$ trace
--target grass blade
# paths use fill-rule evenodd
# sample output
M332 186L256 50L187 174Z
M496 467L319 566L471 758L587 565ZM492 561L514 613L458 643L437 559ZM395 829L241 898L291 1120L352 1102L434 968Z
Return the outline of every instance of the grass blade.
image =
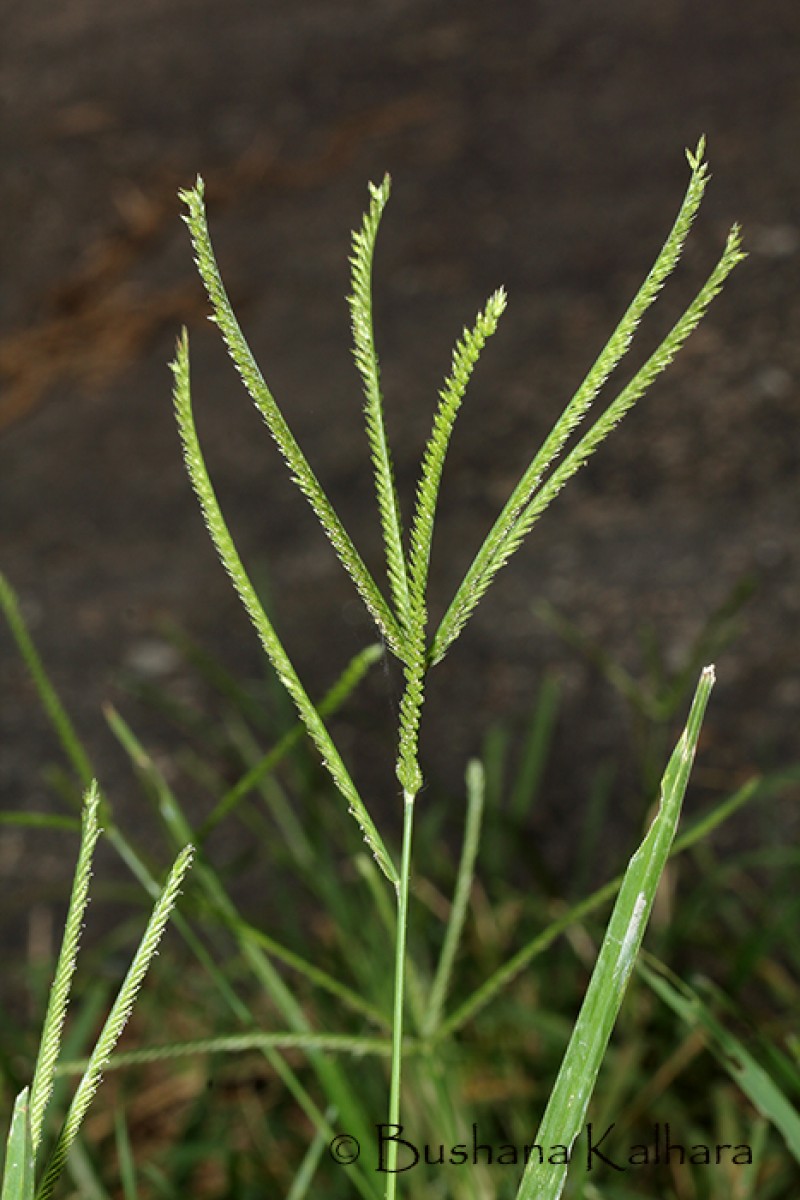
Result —
M92 783L93 773L88 757L67 714L60 701L45 670L40 657L24 622L16 595L4 576L0 572L0 603L12 634L37 690L43 706L56 732L61 745L77 776L84 788L88 788Z
M0 1200L34 1200L34 1155L29 1114L29 1091L27 1087L16 1097L7 1144Z
M535 1140L542 1147L565 1145L570 1151L581 1131L591 1095L641 942L656 892L673 841L710 691L714 681L713 668L707 667L701 675L686 726L663 776L659 809L646 836L626 870L598 958L560 1070ZM568 1164L539 1163L533 1157L525 1171L516 1200L558 1200L565 1184Z
M778 1085L735 1035L731 1033L719 1022L699 995L686 983L676 977L650 955L648 961L637 964L637 970L655 993L690 1029L701 1028L707 1046L759 1113L773 1124L783 1137L791 1154L800 1163L800 1114Z
M67 1164L67 1168L71 1181L74 1195L80 1196L80 1200L116 1200L105 1187L101 1178L98 1165L94 1162L84 1144L79 1141L73 1143Z
M304 1200L309 1192L326 1144L326 1138L322 1130L318 1130L310 1144L294 1177L289 1191L286 1196L286 1200ZM336 1114L332 1106L326 1113L327 1120L332 1122Z
M263 648L295 706L325 765L345 799L379 865L389 880L396 884L397 873L380 836L317 710L308 696L272 625L264 612L254 588L244 568L222 514L205 465L194 422L191 404L188 339L185 332L178 343L176 357L172 367L175 376L174 403L188 472L215 548L253 624Z
M136 1176L136 1165L131 1143L126 1114L124 1108L120 1106L116 1109L114 1126L115 1136L115 1143L120 1179L124 1200L139 1200L139 1193Z
M37 812L27 812L16 810L0 812L0 825L20 827L39 828L72 832L80 831L80 821L76 818L54 814Z
M286 732L271 749L265 754L223 795L197 832L197 840L201 843L208 835L258 784L264 776L272 771L304 734L305 726L299 721L294 727ZM336 713L364 677L369 668L379 660L383 652L380 646L372 644L356 655L315 707L320 717L324 719Z
M342 564L350 575L364 602L393 651L402 657L402 640L397 622L294 438L260 371L234 314L219 272L209 234L205 210L203 181L198 177L195 187L179 193L189 212L183 218L190 232L197 265L213 310L213 320L219 327L231 357L249 394L261 415L290 470L294 481L308 500Z
M619 891L623 877L617 876L565 911L559 917L527 943L494 973L447 1017L436 1034L436 1041L449 1036L465 1026L565 931L598 910ZM676 856L705 839L717 828L743 806L757 797L773 793L797 781L797 774L791 771L750 780L710 811L699 818L673 843L671 857Z
M529 818L539 793L541 783L547 763L561 698L561 685L555 673L548 673L543 679L525 739L523 757L515 778L509 801L509 812L513 820L519 824Z
M449 983L463 928L473 878L474 866L479 844L485 785L483 767L479 761L471 761L467 771L467 814L463 846L447 928L422 1027L423 1036L430 1036L435 1032L440 1022Z

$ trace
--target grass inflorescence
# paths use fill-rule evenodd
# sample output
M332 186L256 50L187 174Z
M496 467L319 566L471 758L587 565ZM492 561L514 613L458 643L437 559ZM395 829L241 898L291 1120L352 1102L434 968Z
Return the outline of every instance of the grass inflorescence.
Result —
M178 633L175 643L219 694L226 715L211 737L198 714L165 705L188 739L182 776L210 794L205 817L190 817L174 778L151 755L121 712L108 709L107 721L158 814L176 859L163 884L134 839L121 829L23 622L12 588L0 579L0 602L77 782L65 788L85 792L75 887L30 1091L17 1086L1 1200L47 1200L65 1168L86 1195L256 1197L446 1195L459 1199L555 1200L564 1193L593 1200L601 1186L574 1162L589 1120L621 1127L632 1142L654 1111L689 1137L750 1148L753 1162L712 1175L687 1167L675 1196L781 1197L800 1154L798 1047L778 1018L753 1048L741 1041L735 1000L669 968L678 936L714 957L722 932L751 930L747 960L735 955L725 970L737 996L756 981L786 1007L800 998L796 947L773 959L748 893L750 865L739 859L743 893L708 922L710 882L726 870L710 849L712 831L749 801L773 798L797 773L753 779L719 799L681 833L677 828L715 672L700 657L715 639L701 637L687 669L649 692L549 609L539 613L591 656L630 702L648 733L642 767L643 801L657 801L639 846L611 879L580 894L555 883L542 863L524 888L516 881L533 860L526 850L526 823L543 783L559 702L558 681L544 679L516 768L502 783L498 750L466 765L463 843L452 862L431 820L415 821L425 778L418 738L434 668L451 649L490 587L554 499L666 369L743 256L736 226L698 293L631 379L590 415L681 255L709 179L702 139L689 160L688 189L662 250L605 346L520 477L436 625L430 623L427 586L444 460L473 371L506 309L506 291L498 287L456 343L420 457L417 486L405 515L388 438L373 313L373 257L391 181L369 186L369 208L352 236L350 318L385 561L385 581L372 574L301 449L248 346L223 284L209 234L202 181L181 194L198 268L231 359L289 470L375 623L381 646L398 660L404 680L395 735L401 842L378 826L328 724L382 655L379 645L362 650L316 702L308 693L237 549L209 476L194 420L188 334L181 334L173 364L174 404L185 465L213 543L295 714L294 722L264 725L260 703ZM64 1039L90 867L102 820L106 839L155 904L152 919L93 1048ZM228 821L243 825L260 871L274 871L287 894L276 928L264 929L239 906L233 873L214 864L213 838ZM115 1049L169 915L185 946L160 965L161 998L141 997L137 1011L143 1047ZM646 959L639 954L665 873L686 858L696 860L683 919L656 922ZM109 1154L92 1154L75 1138L104 1072L116 1080L116 1111L103 1128ZM168 1084L178 1089L157 1137L140 1129L139 1092ZM634 1186L607 1174L601 1190L607 1198L665 1193L657 1177ZM773 854L757 865L772 871L787 902L796 857ZM582 866L593 856L604 792L587 813ZM81 1077L59 1132L48 1118L74 1073ZM479 1127L484 1148L465 1168L455 1151ZM522 1146L561 1148L525 1159ZM710 1054L721 1064L710 1085L706 1066ZM184 878L190 903L173 909ZM675 739L675 720L688 709L683 732ZM514 1168L498 1174L491 1153ZM409 1154L428 1146L407 1174ZM498 877L477 883L488 864Z

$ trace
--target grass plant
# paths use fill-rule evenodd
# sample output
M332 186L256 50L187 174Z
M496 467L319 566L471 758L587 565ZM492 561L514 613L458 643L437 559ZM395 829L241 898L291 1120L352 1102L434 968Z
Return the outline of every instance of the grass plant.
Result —
M715 671L701 669L683 730L660 776L654 814L641 843L619 874L586 896L556 895L545 868L522 893L502 883L493 902L475 877L481 860L501 862L510 842L498 838L500 816L519 844L543 776L559 701L556 681L543 682L518 770L508 782L484 760L467 764L463 847L454 865L442 847L435 809L426 811L418 736L432 670L449 652L496 576L558 494L671 362L743 255L735 226L705 282L655 351L591 420L592 409L679 259L708 182L703 140L688 156L691 177L676 220L648 276L481 543L438 626L428 620L428 581L438 499L449 441L475 365L507 306L504 290L496 290L456 343L424 448L411 513L405 520L387 437L372 308L373 257L390 184L370 185L369 208L352 238L350 313L385 560L385 585L370 572L299 446L253 357L227 296L210 240L201 181L181 194L198 267L230 356L285 462L376 624L380 645L363 650L317 701L309 696L237 550L207 470L193 415L188 335L181 334L173 366L175 411L188 474L215 548L297 717L291 724L264 726L262 703L180 635L175 641L220 697L225 717L213 730L194 712L155 696L187 737L183 776L210 797L205 817L190 819L178 791L119 710L105 714L179 858L162 890L148 855L118 826L95 784L93 767L38 656L10 586L0 583L0 602L70 766L62 791L78 807L84 789L78 873L31 1092L21 1091L12 1115L2 1200L48 1198L66 1161L81 1195L258 1197L435 1196L548 1200L642 1195L640 1181L580 1169L577 1150L592 1114L597 1124L625 1112L632 1127L657 1099L688 1135L756 1146L764 1160L733 1174L690 1170L666 1184L680 1200L780 1196L800 1155L800 1069L780 1020L754 1051L729 1027L741 1018L713 992L670 974L668 929L644 961L639 952L668 860L697 853L716 827L747 803L779 793L797 774L754 779L719 800L681 834L676 831ZM93 1052L57 1061L100 810L107 839L156 905L155 915ZM329 721L383 654L394 654L403 672L395 762L402 830L399 847L369 809L329 729ZM75 1136L103 1070L140 1081L190 1065L185 1105L169 1115L171 1149L148 1160L135 1148L136 1092L124 1092L105 1133L118 1166L117 1181ZM212 843L222 823L241 823L255 847L275 843L271 868L294 889L279 931L262 931L237 902L235 879L246 859L215 865ZM164 970L169 1039L160 1004L140 1005L145 1048L113 1051L189 863L189 843L199 847L185 911L172 914L193 966ZM737 967L739 984L754 980L765 962L771 995L787 1006L798 999L796 950L784 964L769 956L763 933ZM438 1148L464 1144L479 1125L484 1143L544 1148L498 1173L483 1157L465 1166ZM52 1088L74 1073L82 1078L46 1166L39 1155ZM237 1059L265 1086L264 1096L246 1087L230 1124L210 1099L214 1078L235 1079ZM721 1062L711 1113L686 1092L681 1082L707 1047ZM642 702L642 717L670 725L680 703L673 686L656 713ZM727 915L740 938L753 913L732 905ZM690 915L701 884L689 904L683 935L693 939L701 923ZM324 934L312 941L304 916L316 911ZM407 1171L409 1154L424 1143L429 1155ZM797 859L769 863L787 881ZM666 1053L652 1063L653 1041Z
M81 1077L60 1130L37 1178L37 1168L42 1162L43 1120L51 1099L76 964L80 932L88 901L92 859L100 833L98 818L100 795L94 781L85 795L80 848L59 957L50 994L30 1089L24 1088L16 1098L8 1138L1 1200L50 1200L66 1164L66 1160L114 1050L129 1019L139 991L160 942L194 853L192 845L187 845L178 856L159 895L146 930L91 1053L82 1068Z

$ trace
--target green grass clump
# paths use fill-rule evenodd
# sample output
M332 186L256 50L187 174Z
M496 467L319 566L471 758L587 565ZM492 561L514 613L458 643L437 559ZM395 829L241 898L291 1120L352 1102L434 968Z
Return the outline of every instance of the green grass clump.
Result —
M681 934L688 944L701 935L700 906L717 865L706 842L713 830L749 800L775 795L787 778L754 779L718 801L679 835L680 814L714 677L714 667L670 681L651 705L629 676L600 662L661 738L648 741L644 799L657 803L640 845L615 876L587 895L556 887L544 864L525 859L525 825L542 784L560 697L554 680L543 682L518 768L504 787L498 750L466 767L462 852L453 863L440 836L440 812L423 802L419 732L432 670L451 648L496 577L561 490L671 362L743 255L735 226L705 283L655 351L591 420L589 414L679 259L708 182L703 141L692 154L686 197L657 260L596 361L509 496L436 626L428 618L429 567L444 460L473 369L507 307L499 288L456 343L421 457L416 493L405 521L388 442L372 312L372 260L390 181L370 187L370 206L352 240L350 313L385 560L385 585L371 574L294 437L251 352L229 302L210 242L201 181L182 194L196 260L229 354L297 484L374 620L382 646L364 649L319 700L309 696L237 550L207 471L193 416L188 336L182 333L173 365L175 411L186 464L208 531L296 717L264 728L262 697L255 697L179 635L176 642L221 698L223 716L215 725L162 695L154 697L187 731L183 776L209 795L208 811L198 824L188 817L178 791L118 710L106 715L179 857L161 893L151 864L103 804L106 837L156 905L156 915L93 1052L60 1061L61 1074L83 1073L47 1167L39 1155L47 1103L52 1093L100 803L91 763L56 695L5 582L0 600L79 785L88 788L78 874L30 1098L21 1090L12 1120L2 1200L48 1196L67 1159L75 1184L85 1195L261 1197L435 1196L556 1200L566 1190L573 1197L667 1195L674 1176L592 1174L580 1165L588 1127L619 1126L623 1145L651 1137L641 1127L654 1111L689 1140L757 1148L752 1164L723 1164L714 1176L690 1164L673 1186L676 1197L779 1196L800 1154L796 1045L779 1022L753 1048L744 1043L731 999L669 971L679 921L655 920L650 954L639 954L663 878L680 855L701 862ZM377 825L330 732L329 720L387 651L397 658L405 678L395 739L401 845ZM188 844L199 847L184 911L172 915L189 957L170 956L159 975L162 993L137 1009L144 1048L112 1053L189 860ZM276 929L261 929L238 905L236 882L244 869L266 863L289 894ZM754 932L747 959L736 962L738 986L769 983L770 998L796 1002L795 957L781 966ZM120 1072L103 1155L93 1154L74 1139L103 1069ZM168 1108L162 1137L138 1130L140 1095L180 1082L182 1100ZM225 821L245 828L250 849L226 867L215 862L214 839ZM685 727L650 788L653 748L688 706ZM721 1065L703 1101L690 1072L711 1053ZM722 916L743 944L754 912L729 904ZM483 1150L465 1166L453 1148L469 1143L473 1127L504 1169ZM488 866L496 869L488 890L475 877ZM796 862L766 864L785 879ZM406 1174L412 1141L421 1160ZM332 788L355 821L343 821Z

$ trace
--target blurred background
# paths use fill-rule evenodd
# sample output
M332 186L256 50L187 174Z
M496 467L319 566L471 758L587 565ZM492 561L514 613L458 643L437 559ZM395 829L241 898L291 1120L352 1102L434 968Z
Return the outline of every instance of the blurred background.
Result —
M545 0L338 0L70 0L6 0L3 33L0 201L0 559L52 675L101 772L122 826L139 823L142 803L101 711L109 701L122 709L160 762L180 751L181 735L141 699L142 686L200 704L199 685L162 627L169 618L243 681L263 672L257 642L215 559L183 472L171 411L168 361L181 324L191 331L197 420L225 512L311 695L319 695L373 632L341 569L282 465L208 322L175 192L203 174L216 251L244 329L293 430L371 567L380 571L378 536L347 313L349 235L367 203L366 183L391 172L394 187L376 254L376 316L390 431L402 497L410 504L419 456L455 339L497 285L507 286L510 306L479 367L448 458L432 574L439 614L514 483L585 373L653 261L675 215L689 175L683 152L705 132L713 178L685 260L620 373L627 380L708 274L732 221L741 221L749 255L673 367L547 513L432 679L422 750L432 794L459 795L466 759L526 720L545 677L557 680L562 705L531 835L565 871L585 797L603 764L613 763L615 816L629 843L645 812L631 710L594 651L575 648L533 609L544 602L644 686L655 669L641 642L658 647L667 671L679 669L721 606L737 611L736 629L722 651L695 787L720 796L754 772L795 761L800 703L798 537L800 326L800 14L793 0L634 3ZM4 809L57 810L45 770L60 754L5 627L0 630L0 797ZM390 667L375 674L336 725L346 755L374 810L395 820L391 732L398 682ZM7 827L0 834L0 868L9 937L20 905L63 894L72 861L58 837ZM781 837L797 835L796 808L780 812Z

